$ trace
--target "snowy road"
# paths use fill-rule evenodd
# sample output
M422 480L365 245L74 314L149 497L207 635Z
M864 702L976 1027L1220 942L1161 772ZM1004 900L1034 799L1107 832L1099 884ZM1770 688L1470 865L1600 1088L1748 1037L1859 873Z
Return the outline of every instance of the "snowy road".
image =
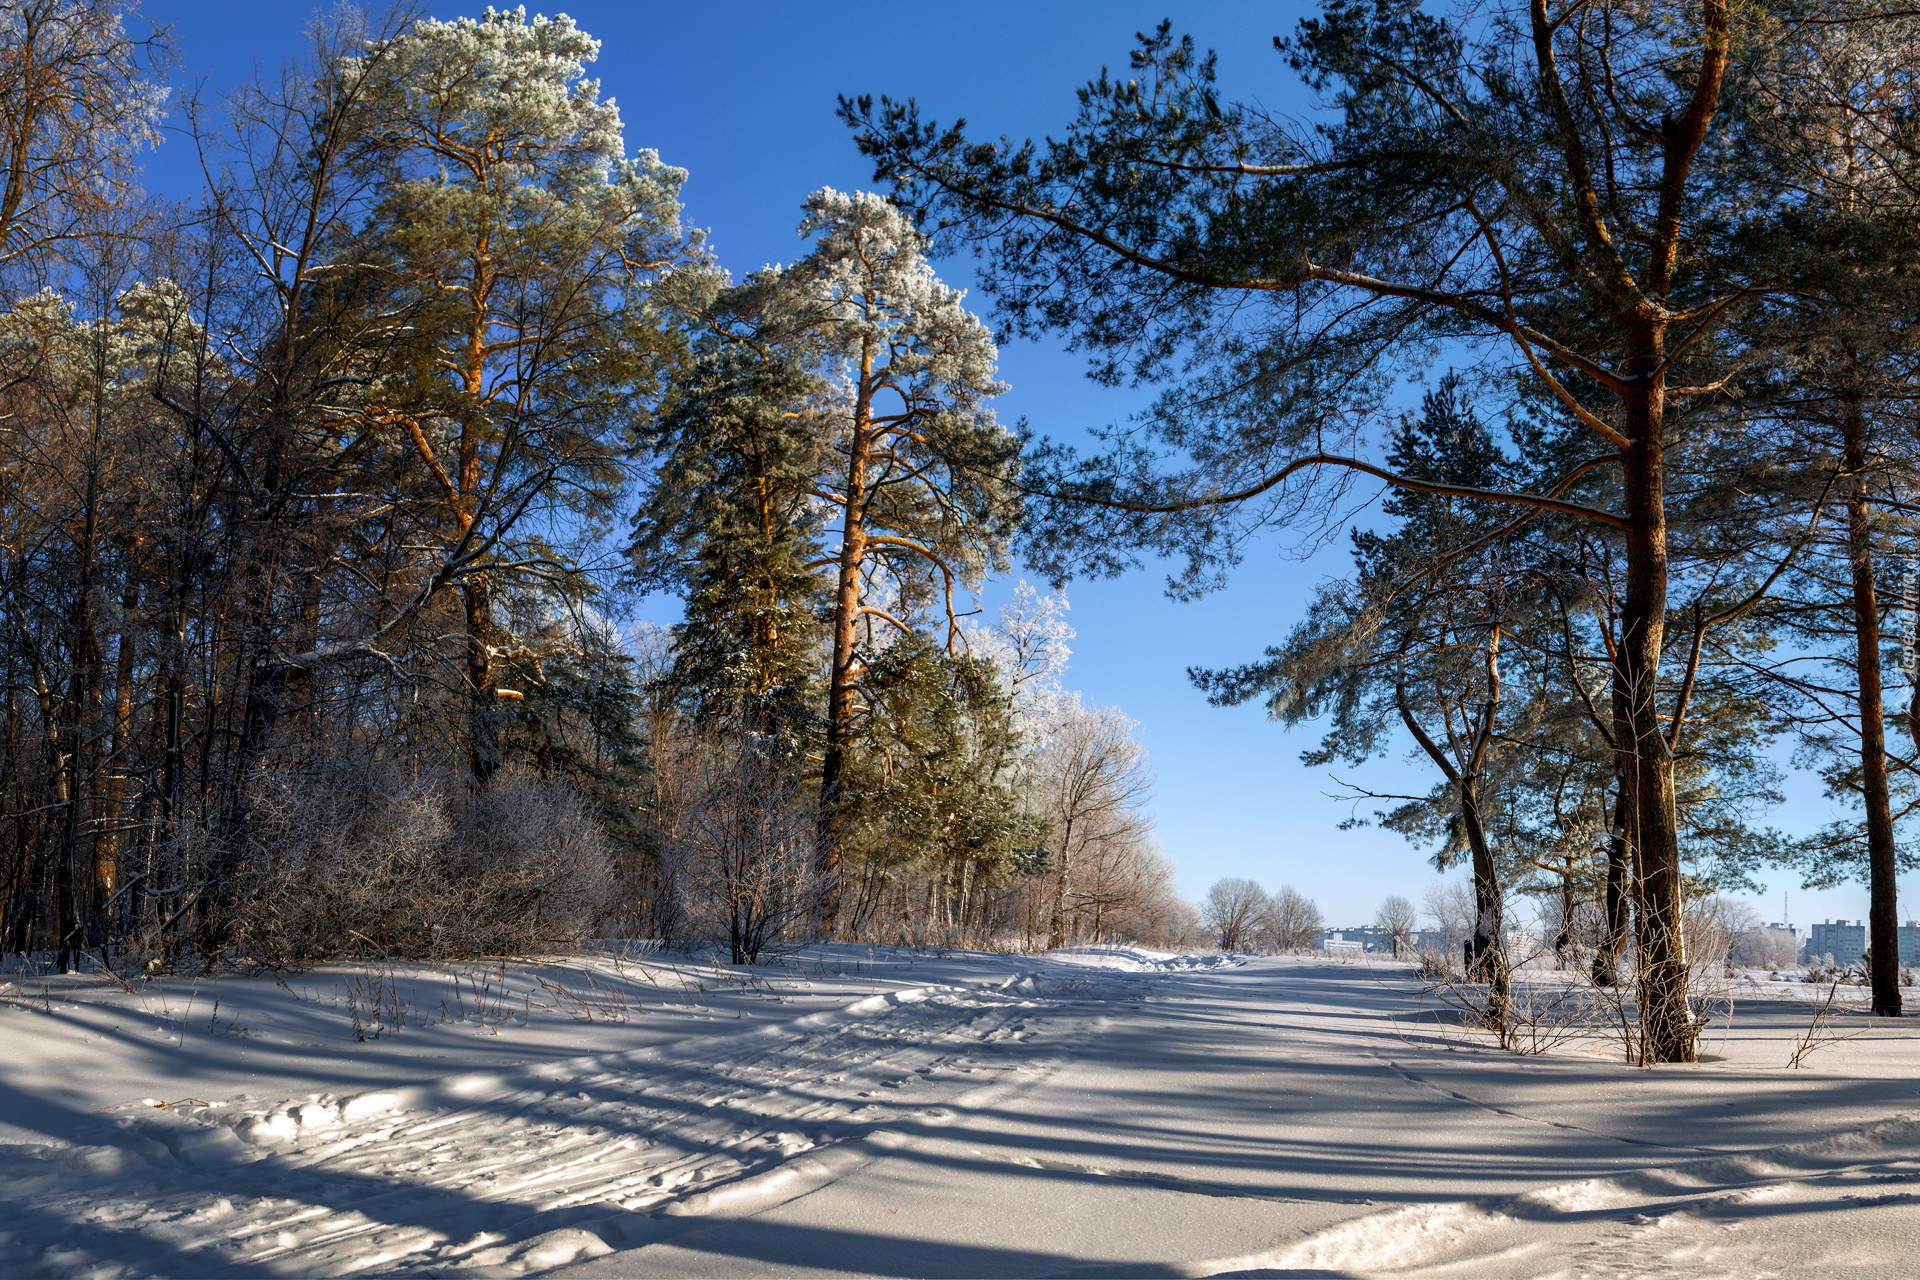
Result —
M914 968L853 965L864 999L824 981L727 1035L657 1017L635 1048L620 1043L623 1027L588 1026L611 1050L467 1070L504 1037L437 1042L409 1027L441 1065L387 1063L391 1085L315 1094L194 1092L185 1059L167 1099L65 1100L37 1140L0 1147L0 1276L552 1275L590 1277L783 1275L1000 1276L1097 1275L1711 1276L1908 1275L1920 1239L1920 1128L1891 1118L1920 1108L1910 1028L1882 1023L1801 1072L1782 1066L1799 1010L1748 1003L1714 1063L1649 1072L1579 1057L1518 1058L1489 1051L1422 1017L1402 970L1263 959L1226 967L1092 954L1057 958L954 956ZM15 1115L36 1086L18 1062L18 1036L47 1015L8 1014ZM113 1011L105 999L58 1006L81 1031Z
M1882 1040L1883 1063L1860 1041L1853 1072L1783 1071L1766 1055L1786 1030L1756 1023L1750 1043L1761 1066L1722 1064L1648 1073L1597 1061L1526 1059L1446 1045L1412 1020L1412 1003L1365 970L1256 959L1236 969L1156 976L1145 1000L1108 1001L1104 1022L1061 1029L1068 1060L1007 1104L971 1110L939 1128L908 1129L913 1141L815 1192L750 1217L567 1269L568 1276L871 1275L950 1276L1138 1275L1727 1276L1912 1275L1920 1237L1920 1178L1920 1127L1836 1140L1834 1148L1663 1174L1672 1166L1878 1124L1920 1104L1905 1027ZM1497 1200L1543 1187L1561 1189L1517 1204Z

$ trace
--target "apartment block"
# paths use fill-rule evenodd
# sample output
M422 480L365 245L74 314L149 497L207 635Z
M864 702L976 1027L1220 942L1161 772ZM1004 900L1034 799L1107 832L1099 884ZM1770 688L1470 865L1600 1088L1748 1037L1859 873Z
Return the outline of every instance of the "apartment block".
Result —
M1832 920L1812 924L1807 949L1808 958L1831 956L1835 963L1842 965L1856 964L1863 958L1867 945L1867 931L1865 921ZM1903 953L1906 949L1904 937L1902 943Z
M1867 922L1839 920L1813 924L1804 954L1809 958L1831 954L1837 964L1856 964L1862 959L1868 947ZM1920 921L1908 920L1897 928L1899 964L1906 967L1920 968Z

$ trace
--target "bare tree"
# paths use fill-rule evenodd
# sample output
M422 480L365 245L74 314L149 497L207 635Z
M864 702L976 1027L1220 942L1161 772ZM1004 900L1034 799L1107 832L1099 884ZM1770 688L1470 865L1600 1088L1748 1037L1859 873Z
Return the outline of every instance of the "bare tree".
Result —
M1375 926L1390 935L1393 954L1398 957L1412 949L1412 938L1417 922L1414 905L1407 899L1398 895L1389 895L1376 913Z
M1458 881L1436 880L1431 883L1424 894L1425 909L1440 934L1443 953L1449 963L1456 961L1471 938L1477 914L1477 903L1470 887Z
M1789 930L1755 926L1742 929L1735 937L1729 956L1729 963L1744 967L1774 970L1790 967L1797 963L1799 952L1799 938Z
M725 744L712 744L682 827L677 858L679 877L696 906L711 918L705 922L727 936L733 964L757 964L767 952L803 932L817 909L820 883L814 864L814 824L791 770L778 761L729 751Z
M1230 877L1218 881L1210 887L1201 908L1202 921L1215 935L1217 944L1222 951L1232 952L1252 950L1259 944L1261 931L1268 915L1270 904L1267 894L1256 882L1246 878Z
M1688 900L1683 918L1686 930L1685 940L1690 961L1697 969L1710 970L1728 965L1746 934L1757 929L1761 921L1751 906L1738 900L1716 895Z
M1113 708L1085 709L1070 702L1041 740L1037 764L1038 811L1052 823L1051 901L1047 906L1048 948L1062 947L1076 930L1076 917L1098 906L1088 895L1093 872L1115 851L1108 846L1130 845L1146 837L1146 825L1139 813L1152 785L1144 763L1144 750L1131 734L1133 723Z
M1265 922L1265 931L1273 950L1284 952L1308 951L1318 947L1325 927L1324 919L1315 902L1289 885L1283 885L1270 897Z

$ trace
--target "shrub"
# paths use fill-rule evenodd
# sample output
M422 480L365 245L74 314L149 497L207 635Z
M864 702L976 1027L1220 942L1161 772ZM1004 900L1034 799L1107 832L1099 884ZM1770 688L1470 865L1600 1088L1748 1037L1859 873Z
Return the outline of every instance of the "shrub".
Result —
M569 790L533 777L502 773L476 793L451 774L409 774L379 761L334 765L318 776L270 773L255 779L249 847L232 896L228 935L237 957L270 967L298 966L342 954L376 953L398 958L435 959L514 953L577 942L609 903L612 859L603 838Z

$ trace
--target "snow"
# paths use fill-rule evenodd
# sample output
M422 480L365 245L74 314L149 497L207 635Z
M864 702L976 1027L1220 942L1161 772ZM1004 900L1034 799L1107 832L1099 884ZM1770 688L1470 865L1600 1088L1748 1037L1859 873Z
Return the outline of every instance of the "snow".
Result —
M295 976L168 977L124 991L100 978L14 978L0 1006L0 1224L7 1276L764 1276L1341 1275L1501 1277L1907 1275L1920 1240L1920 1124L1912 1025L1845 1012L1799 1071L1785 1066L1826 988L1736 978L1700 1065L1640 1070L1606 1058L1603 1041L1570 1041L1537 1058L1500 1053L1421 994L1405 965L1281 957L1184 957L1111 946L1027 957L828 946L755 970L626 949L508 964L333 966Z

